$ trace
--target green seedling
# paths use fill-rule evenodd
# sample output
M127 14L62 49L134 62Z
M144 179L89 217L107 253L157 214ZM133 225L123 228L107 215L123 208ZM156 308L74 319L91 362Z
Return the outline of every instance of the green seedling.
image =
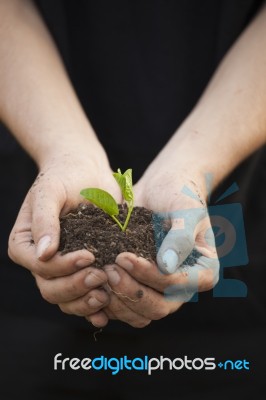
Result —
M119 186L121 190L123 197L127 204L128 209L128 213L124 224L121 223L117 217L119 214L119 210L118 205L116 201L111 194L101 189L97 188L88 188L81 190L80 194L86 199L101 209L111 217L118 225L123 232L125 232L127 228L133 208L134 199L132 179L132 169L126 170L123 175L119 168L113 175Z

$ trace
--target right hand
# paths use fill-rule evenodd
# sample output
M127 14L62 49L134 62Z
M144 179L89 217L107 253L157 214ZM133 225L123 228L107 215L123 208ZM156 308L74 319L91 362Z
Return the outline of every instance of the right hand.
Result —
M80 190L86 187L100 187L111 193L117 201L121 202L120 192L108 163L105 159L95 161L88 158L88 154L68 155L59 155L57 159L47 162L41 169L36 179L28 193L23 203L9 238L9 256L16 263L28 269L33 275L43 298L52 304L58 304L63 312L84 316L89 320L92 316L95 325L104 325L108 320L106 314L100 309L108 304L109 296L101 287L108 281L104 271L90 266L94 260L93 254L86 250L75 251L62 256L57 251L59 245L60 231L59 216L67 213L81 202Z
M160 244L157 256L157 265L134 254L127 252L119 254L114 265L108 265L104 269L109 277L110 301L104 310L110 319L118 319L134 327L145 327L153 320L161 319L176 311L185 303L191 300L194 294L212 289L218 281L219 275L219 262L216 249L214 236L206 203L207 194L201 179L191 181L192 172L187 176L175 173L181 170L178 166L174 168L164 162L164 165L156 165L149 170L148 178L144 175L134 188L135 200L136 204L154 211L153 217L155 232L155 236ZM187 258L195 248L194 254L184 263ZM138 298L138 293L142 294Z

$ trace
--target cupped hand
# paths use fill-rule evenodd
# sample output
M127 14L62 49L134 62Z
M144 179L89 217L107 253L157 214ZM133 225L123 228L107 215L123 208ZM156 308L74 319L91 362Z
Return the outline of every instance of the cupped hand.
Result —
M153 210L154 214L154 225L157 250L157 263L152 263L131 253L123 253L118 256L115 265L105 267L108 278L110 301L104 310L110 319L119 319L135 327L143 327L147 325L153 320L160 319L179 309L184 303L189 301L195 293L212 289L218 281L219 273L219 264L214 237L207 209L206 200L207 196L202 184L189 179L177 177L176 174L162 173L158 172L151 178L145 179L145 175L135 187L135 204Z
M108 191L120 202L121 201L119 189L112 175L112 171L106 161L97 162L88 158L87 154L75 156L66 154L44 164L27 195L20 210L9 239L9 256L16 263L25 267L33 274L42 295L47 301L59 305L64 312L87 316L95 313L108 303L109 298L106 292L100 288L107 280L105 273L90 266L94 260L93 254L86 250L81 250L61 256L57 250L59 245L60 233L60 224L59 217L77 206L82 200L80 190L87 187L99 187ZM108 320L104 312L99 312L94 319L103 323Z
M219 275L219 263L215 244L215 240L208 211L206 200L207 196L207 190L201 180L194 180L185 176L178 176L175 172L169 173L158 172L152 179L145 179L145 177L137 184L135 189L136 197L136 205L140 205L153 211L153 218L157 251L157 264L162 273L169 274L186 270L190 286L194 287L196 291L203 291L213 286L217 283ZM193 257L193 250L195 257Z

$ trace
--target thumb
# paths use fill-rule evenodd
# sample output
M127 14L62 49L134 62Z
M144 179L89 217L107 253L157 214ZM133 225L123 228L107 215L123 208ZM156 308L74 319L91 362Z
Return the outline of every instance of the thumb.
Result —
M168 218L170 217L171 224L171 228L166 235L160 246L157 256L157 263L160 270L164 273L170 274L175 272L183 263L193 250L195 243L195 229L198 223L206 214L206 210L202 208L197 208L191 209L180 210L171 214Z
M58 188L54 190L49 186L43 185L32 193L32 225L31 227L33 240L36 246L36 257L42 261L46 261L54 255L58 249L60 237L60 228L59 215L65 200L65 194L60 192Z

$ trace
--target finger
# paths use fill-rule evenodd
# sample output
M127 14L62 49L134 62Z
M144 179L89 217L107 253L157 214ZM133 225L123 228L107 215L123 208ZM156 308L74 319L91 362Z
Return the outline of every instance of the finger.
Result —
M201 256L194 265L187 267L187 271L188 281L189 285L188 286L191 290L195 292L199 291L200 292L209 290L213 288L217 283L219 279L219 262L218 258L212 258Z
M190 284L191 290L198 288L198 292L212 289L217 283L219 279L219 259L217 254L214 234L211 225L209 217L207 216L200 221L197 226L196 232L195 247L202 254L195 260L191 259L191 263L187 262L184 266L187 270L188 277Z
M117 256L116 263L137 281L154 289L162 293L166 293L167 289L171 287L178 289L179 287L181 294L183 290L185 294L181 299L181 301L187 301L195 292L208 290L215 286L218 281L219 275L219 262L217 257L209 258L211 257L200 256L194 263L192 257L187 260L193 262L190 264L183 264L175 273L167 275L160 272L157 265L141 257L138 257L132 253L125 252Z
M219 264L218 260L212 259L203 256L198 259L197 263L191 266L187 266L185 271L186 277L186 282L179 282L172 284L165 288L164 293L165 297L169 300L188 302L196 293L210 290L217 284L219 277Z
M110 265L103 267L108 277L108 283L111 289L112 293L116 295L127 308L139 315L151 320L161 319L181 306L181 303L173 304L175 303L170 304L166 302L163 295L155 290L147 286L140 283L131 277L127 272L115 265ZM118 312L122 314L122 310L120 308L116 310L111 309L116 316L120 319L125 317L126 310L121 317ZM112 296L111 298L110 306L112 303Z
M106 291L102 289L94 289L85 295L75 300L63 303L58 304L61 310L62 311L67 314L71 314L79 316L88 316L94 314L99 311L109 303L110 298Z
M101 328L107 325L109 320L108 316L107 315L103 310L96 312L96 313L85 317L87 321L89 321L94 326L98 328Z
M143 328L150 324L151 320L140 315L136 313L126 306L116 295L112 294L111 295L111 299L109 304L104 310L106 314L110 320L112 319L121 321L135 328Z
M172 274L170 275L163 274L155 263L138 256L132 253L128 252L123 252L118 255L115 261L115 264L122 268L132 277L137 281L154 289L162 293L164 289L168 284L169 286L169 281L173 281Z
M23 254L24 247L29 248L33 243L31 231L31 210L29 198L29 193L25 199L18 214L17 218L9 236L8 247L8 254L11 259L16 263L21 265L20 260L21 253ZM34 260L36 257L34 253Z
M159 268L163 273L172 274L180 267L193 250L195 241L195 229L200 220L206 215L206 208L193 208L170 213L165 216L160 216L163 226L170 218L171 224L171 229L169 230L160 246L157 256L157 263ZM161 229L162 226L155 226L155 230ZM155 232L155 237L157 233Z
M94 254L84 249L68 253L62 256L58 251L52 258L44 262L40 260L36 257L36 247L32 241L30 232L25 230L20 232L15 226L10 236L8 253L11 259L16 263L23 266L28 269L33 273L37 274L47 279L71 274L83 268L92 264L95 260Z
M38 176L30 192L31 200L32 220L32 224L31 228L33 240L36 245L36 257L42 261L45 261L52 257L58 249L60 234L60 228L59 215L63 207L66 200L66 194L64 188L55 180L51 180L45 177L45 173Z
M40 291L43 298L50 303L57 304L71 301L76 299L84 295L94 288L100 287L104 285L107 281L107 277L103 270L91 267L88 267L80 271L68 276L60 277L48 280L43 278L40 276L35 274L36 283Z
M161 293L163 293L168 286L173 285L185 285L187 282L187 274L183 268L179 268L175 273L171 274L164 274L159 270L157 265L141 257L137 257L135 254L126 252L117 256L116 260L116 264L128 272L128 274L134 278L137 281Z

